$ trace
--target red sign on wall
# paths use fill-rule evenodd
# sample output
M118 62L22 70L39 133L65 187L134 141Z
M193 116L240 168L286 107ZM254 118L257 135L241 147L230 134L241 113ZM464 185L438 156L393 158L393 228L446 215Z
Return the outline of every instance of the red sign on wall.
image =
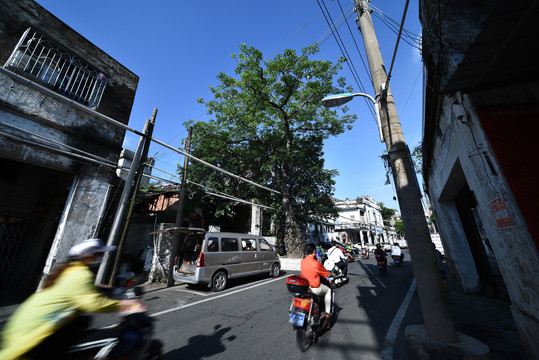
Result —
M514 226L508 210L505 203L504 199L500 197L490 202L489 201L489 206L496 222L498 229L502 229L509 228Z

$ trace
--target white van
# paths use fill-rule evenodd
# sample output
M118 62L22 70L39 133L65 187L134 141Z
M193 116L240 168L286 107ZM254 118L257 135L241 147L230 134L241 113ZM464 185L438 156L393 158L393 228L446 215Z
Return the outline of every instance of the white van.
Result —
M199 231L188 232L179 253L178 260L174 268L173 276L176 281L191 284L207 284L215 291L220 291L226 288L229 279L264 273L268 273L272 277L277 277L280 273L280 261L276 252L264 237L255 235L234 233L206 232L200 228Z

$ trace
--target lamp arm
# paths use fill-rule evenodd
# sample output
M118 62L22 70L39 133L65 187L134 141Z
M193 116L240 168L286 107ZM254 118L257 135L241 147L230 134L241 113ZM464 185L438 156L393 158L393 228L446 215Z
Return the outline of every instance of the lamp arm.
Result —
M376 99L369 95L364 93L355 93L351 95L354 96L360 96L365 97L369 99L373 102L375 110L377 124L378 126L379 134L381 142L384 142L383 134L382 132L380 115L378 105L379 95L377 95L377 99Z

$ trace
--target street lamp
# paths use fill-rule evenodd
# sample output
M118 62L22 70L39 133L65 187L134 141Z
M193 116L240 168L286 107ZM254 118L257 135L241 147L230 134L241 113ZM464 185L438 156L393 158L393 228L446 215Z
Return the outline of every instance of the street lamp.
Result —
M361 96L369 99L373 102L375 110L377 123L381 142L384 142L381 126L381 122L380 118L379 111L377 104L378 101L371 96L367 94L361 93L340 93L342 94L330 95L326 97L321 100L322 104L323 105L328 108L342 105L352 100L353 97L357 96Z

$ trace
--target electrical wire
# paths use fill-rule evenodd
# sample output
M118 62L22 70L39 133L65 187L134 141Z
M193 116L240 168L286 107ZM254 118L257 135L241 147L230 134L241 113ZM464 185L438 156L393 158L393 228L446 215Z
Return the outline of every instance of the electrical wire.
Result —
M360 89L365 89L361 81L358 77L357 72L349 54L339 33L337 28L336 28L330 13L326 6L324 0L317 0L319 6L323 13L325 19L332 32L333 35L341 52L342 56L348 60L346 62L353 76L356 83ZM321 1L324 6L322 9Z
M365 71L366 72L368 77L372 84L372 78L369 70L362 55L358 45L358 41L356 41L355 37L346 18L345 18L348 29L352 38L357 51L363 64ZM338 4L342 14L343 14L344 17L344 12L340 3L340 0L337 0ZM363 92L367 92L364 90L363 88Z
M406 0L405 7L403 11L403 14L395 47L390 67L385 86L384 87L384 92L386 92L389 86L390 78L391 80L392 71L397 52L399 44L401 37L402 31L406 16L409 3L409 0Z
M200 187L204 189L207 194L217 196L228 199L244 203L248 203L252 204L266 208L277 210L277 209L267 206L255 203L250 202L230 195L225 193L205 186L189 180L186 180L187 183L195 185ZM169 173L166 171L149 164L144 165L165 173L177 178L181 180L179 176ZM148 177L153 178L167 182L175 183L171 181L150 176L151 175L142 175ZM182 183L176 183L179 185ZM220 195L216 194L220 192ZM126 167L122 169L127 169Z
M40 147L57 152L75 158L75 161L84 162L89 162L91 163L109 167L116 168L116 164L112 164L107 161L109 160L103 161L98 160L85 156L76 154L54 147L31 140L20 137L0 130L0 136L23 142L31 145Z
M346 62L355 81L358 87L361 91L365 93L366 91L364 86L360 79L358 74L345 46L340 35L324 2L324 0L321 0L327 13L327 17L322 6L319 0L316 0L319 6L323 13L325 19L332 32L333 35L341 52L342 56L348 60ZM371 104L364 98L364 102L365 101L371 114L376 122L376 117L373 109L373 105Z

